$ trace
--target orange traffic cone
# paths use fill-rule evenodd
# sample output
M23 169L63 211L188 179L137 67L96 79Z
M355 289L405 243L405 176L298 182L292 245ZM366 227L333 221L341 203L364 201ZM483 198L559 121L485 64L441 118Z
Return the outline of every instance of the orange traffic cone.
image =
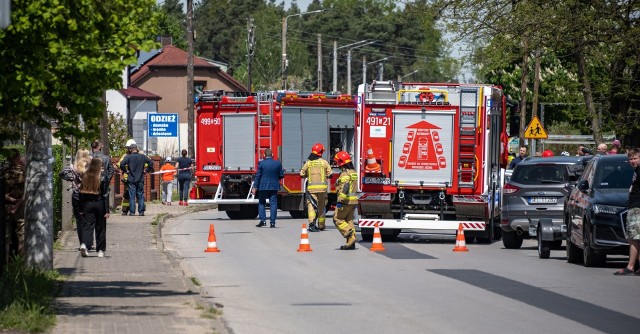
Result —
M210 224L210 227L208 240L207 247L204 252L219 252L221 251L217 248L214 228L214 224Z
M373 236L373 240L372 245L370 249L370 251L384 251L385 249L382 244L380 229L379 228L378 223L375 223L375 227Z
M301 237L300 243L299 245L298 252L311 252L312 250L309 243L308 237L308 233L306 224L302 224Z
M372 148L370 144L368 144L367 157L365 169L368 172L379 172L381 171L381 167L377 162L374 155Z
M462 223L460 223L459 226L457 233L455 246L453 249L454 252L464 252L468 251L468 247L467 249L466 244Z

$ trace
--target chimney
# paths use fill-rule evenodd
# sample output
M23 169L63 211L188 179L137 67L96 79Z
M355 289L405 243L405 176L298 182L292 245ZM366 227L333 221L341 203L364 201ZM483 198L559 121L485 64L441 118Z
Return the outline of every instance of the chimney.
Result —
M157 36L157 41L160 42L162 47L169 45L172 45L172 36L166 35L160 35L162 36Z

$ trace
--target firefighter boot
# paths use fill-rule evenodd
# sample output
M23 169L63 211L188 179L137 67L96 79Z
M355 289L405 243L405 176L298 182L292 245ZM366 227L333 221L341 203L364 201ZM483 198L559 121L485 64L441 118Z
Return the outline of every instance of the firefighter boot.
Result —
M320 231L324 231L326 227L325 222L325 218L323 217L319 217L318 220L318 228Z
M346 237L347 240L345 245L344 245L339 248L342 250L355 250L355 244L357 240L355 230L351 229L353 230L349 230L349 234Z
M318 232L320 231L316 226L315 222L311 222L310 224L309 222L309 226L308 231L311 232Z

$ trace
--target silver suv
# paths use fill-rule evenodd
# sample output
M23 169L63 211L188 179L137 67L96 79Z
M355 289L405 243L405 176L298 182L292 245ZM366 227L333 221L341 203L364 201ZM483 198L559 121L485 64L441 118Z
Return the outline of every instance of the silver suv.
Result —
M557 156L557 157L534 158L526 159L516 166L509 181L502 188L501 226L503 233L503 246L508 249L517 249L521 247L523 239L536 236L538 222L548 223L554 232L550 247L557 248L561 246L562 240L566 238L566 228L563 223L563 211L565 199L584 168L586 161L590 158Z

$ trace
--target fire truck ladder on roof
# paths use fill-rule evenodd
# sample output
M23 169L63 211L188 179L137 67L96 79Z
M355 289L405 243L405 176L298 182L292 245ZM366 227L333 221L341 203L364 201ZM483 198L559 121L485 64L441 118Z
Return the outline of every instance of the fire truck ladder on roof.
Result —
M460 188L473 188L477 172L475 159L476 155L476 134L478 115L478 93L477 89L463 89L460 93L460 139L459 162L458 183Z
M272 136L273 128L272 130L273 108L273 99L271 93L258 93L258 142L260 155L267 148L272 148Z

